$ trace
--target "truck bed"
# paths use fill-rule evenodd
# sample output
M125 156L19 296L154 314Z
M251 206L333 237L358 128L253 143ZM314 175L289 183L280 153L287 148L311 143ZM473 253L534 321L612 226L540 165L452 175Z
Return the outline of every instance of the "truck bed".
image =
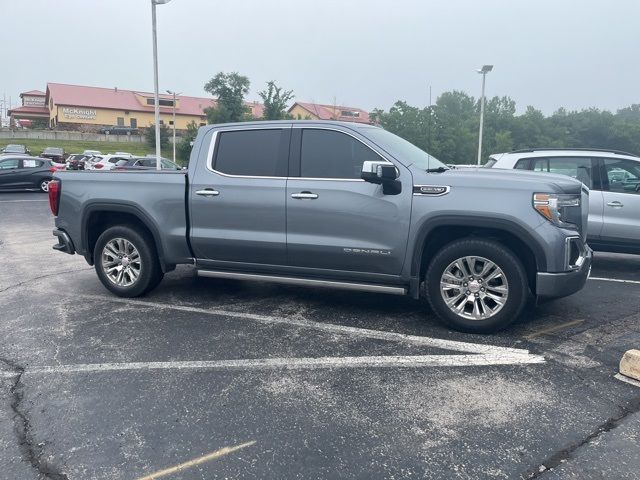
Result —
M62 171L55 174L55 178L60 180L62 194L60 198L59 215L56 220L56 226L64 230L69 234L77 252L87 258L87 247L88 241L85 225L99 216L102 210L113 212L115 207L120 215L135 214L142 218L156 240L163 265L169 268L178 263L190 263L192 256L187 238L188 232L187 206L186 202L187 176L185 171L124 171L106 172L84 171Z

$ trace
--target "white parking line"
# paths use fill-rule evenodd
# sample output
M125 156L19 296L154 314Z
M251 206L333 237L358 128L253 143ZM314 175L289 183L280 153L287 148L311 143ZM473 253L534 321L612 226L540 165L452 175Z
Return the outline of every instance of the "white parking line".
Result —
M25 199L21 200L0 200L0 203L11 203L30 202L47 202L50 200L46 199Z
M589 280L601 281L605 281L621 283L636 284L640 284L640 281L636 280L630 280L618 279L608 278L594 277L590 277Z
M483 354L479 355L437 355L332 357L242 359L234 360L147 362L134 362L87 364L44 366L32 366L25 369L25 374L55 374L124 371L181 370L258 370L273 369L296 370L308 369L404 367L408 368L429 367L456 367L502 365L536 364L545 363L545 359L539 355L505 354ZM0 376L7 378L15 376L15 372L1 371Z
M509 355L529 355L529 350L456 341L385 331L374 330L320 322L297 318L279 317L249 313L214 309L208 309L179 305L169 305L164 303L87 294L76 294L73 298L80 298L120 303L132 306L136 305L155 308L188 312L216 316L222 316L242 320L251 320L268 324L281 324L292 325L348 335L392 341L397 341L435 348L476 354Z

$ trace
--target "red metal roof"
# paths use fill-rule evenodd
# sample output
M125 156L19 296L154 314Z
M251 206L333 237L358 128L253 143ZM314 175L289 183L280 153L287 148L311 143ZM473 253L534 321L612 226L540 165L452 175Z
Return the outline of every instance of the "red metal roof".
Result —
M146 98L153 98L153 93L121 89L83 86L53 83L47 83L47 98L53 98L54 104L92 108L98 108L150 112L154 111L153 105L146 105ZM176 113L181 115L204 116L203 110L208 107L215 106L215 99L178 95ZM263 112L263 106L252 102L247 102L247 106L250 107L254 117L261 117ZM174 109L170 106L161 106L160 111L164 113L171 113ZM158 98L171 100L173 95L161 94ZM142 96L144 104L137 98Z
M21 97L25 95L36 96L43 96L47 95L43 92L38 90L30 90L32 91L23 92L20 94L20 98Z
M8 110L8 115L34 115L36 116L41 115L49 118L49 111L47 107L25 106L21 106L13 109Z
M368 112L360 108L343 106L297 102L288 110L291 111L297 104L307 111L322 120L331 120L348 121L358 123L371 123ZM341 115L343 111L353 112L357 114L357 116L349 116Z

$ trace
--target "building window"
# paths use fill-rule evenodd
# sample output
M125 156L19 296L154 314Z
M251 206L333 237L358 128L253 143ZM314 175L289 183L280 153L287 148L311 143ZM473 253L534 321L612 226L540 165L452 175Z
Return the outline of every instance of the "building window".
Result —
M137 129L137 119L135 118L130 118L130 124L131 128Z
M171 119L169 122L169 125L173 125L174 123Z
M164 120L161 119L160 121L160 125L164 125Z
M165 99L159 99L159 105L162 106L173 106L173 100ZM154 98L147 98L146 101L147 105L151 105L151 106L155 105Z
M202 122L198 125L201 126L199 127L206 126L206 123Z
M117 126L124 126L124 117L117 117Z

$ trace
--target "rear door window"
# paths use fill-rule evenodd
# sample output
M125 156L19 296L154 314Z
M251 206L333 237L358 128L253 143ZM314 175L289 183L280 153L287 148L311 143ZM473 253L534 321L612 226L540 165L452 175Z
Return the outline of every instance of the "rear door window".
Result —
M224 174L242 176L277 177L287 177L287 163L288 159L285 153L289 147L285 133L283 129L257 129L255 130L227 131L219 132L214 161L214 170Z
M36 168L42 166L43 162L38 160L30 159L23 159L22 164L22 168Z
M630 194L640 195L640 161L636 161L625 159L604 159L604 165L608 182L608 190L612 192Z

